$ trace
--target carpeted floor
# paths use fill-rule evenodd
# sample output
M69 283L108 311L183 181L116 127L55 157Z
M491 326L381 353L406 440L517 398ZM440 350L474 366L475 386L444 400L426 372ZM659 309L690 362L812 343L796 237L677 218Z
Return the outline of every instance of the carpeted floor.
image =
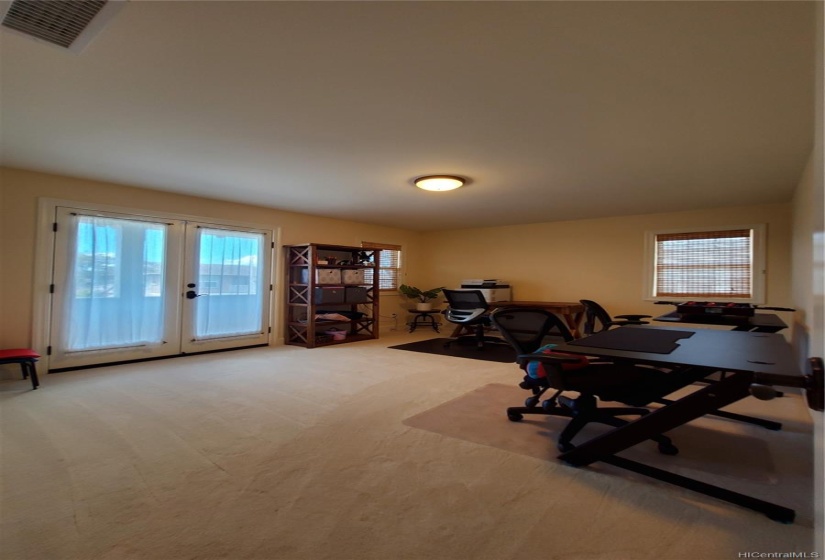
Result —
M480 349L471 344L453 342L449 345L445 345L453 339L447 338L436 338L388 347L394 349L470 359L510 363L515 363L515 352L511 346L504 344L488 344Z
M811 552L814 541L811 417L801 397L792 395L766 402L748 398L731 409L783 421L784 430L776 432L723 420L704 420L672 434L681 451L677 457L652 457L712 477L728 486L797 509L797 522L785 526L751 511L603 465L577 469L555 461L552 438L561 425L552 418L509 423L502 408L523 402L524 392L514 387L521 377L515 364L395 350L387 347L423 339L432 333L398 333L381 339L314 349L278 346L46 375L37 392L12 369L0 385L2 504L0 511L0 556L12 560L512 560L528 558L547 560L731 560L744 553Z

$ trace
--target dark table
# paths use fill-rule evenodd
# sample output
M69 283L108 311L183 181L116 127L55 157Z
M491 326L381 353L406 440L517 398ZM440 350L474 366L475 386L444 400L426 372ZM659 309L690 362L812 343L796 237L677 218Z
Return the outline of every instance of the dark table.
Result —
M732 330L756 332L775 333L787 328L787 324L775 314L761 313L755 313L752 317L707 314L703 315L695 314L681 314L676 311L654 318L654 321L689 324L699 324L733 326Z
M673 429L749 396L752 383L810 388L812 376L805 376L800 372L791 347L781 334L732 331L684 327L674 328L643 326L631 326L601 332L586 338L558 345L554 350L650 365L695 372L698 379L720 371L727 372L720 380L654 410L648 414L594 438L559 456L563 461L575 466L584 466L600 461L758 511L775 520L788 523L793 521L796 512L787 508L621 457L616 454L654 436ZM652 339L684 336L669 342L673 350L668 351L667 343L650 344ZM821 403L821 359L813 359L819 361L817 402Z

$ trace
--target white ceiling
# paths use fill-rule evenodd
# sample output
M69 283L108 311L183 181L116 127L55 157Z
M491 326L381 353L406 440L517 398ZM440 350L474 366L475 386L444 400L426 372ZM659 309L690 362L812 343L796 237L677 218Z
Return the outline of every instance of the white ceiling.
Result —
M0 35L3 165L419 230L432 230L538 222L789 201L812 148L814 111L814 2L163 2L130 1L80 55L5 32ZM412 178L429 173L458 174L470 178L469 186L449 193L428 193L412 187Z

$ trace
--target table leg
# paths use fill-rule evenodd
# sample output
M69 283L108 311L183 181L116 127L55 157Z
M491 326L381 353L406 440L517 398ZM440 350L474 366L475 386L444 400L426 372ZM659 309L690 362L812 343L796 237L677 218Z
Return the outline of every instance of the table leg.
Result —
M778 422L729 412L721 410L718 410L707 413L710 415L733 420L756 425L763 427L767 429L776 431L781 430L782 424ZM675 401L663 398L655 401L660 404L671 404ZM777 391L776 390L777 396L782 396L781 392Z
M754 377L753 373L736 372L719 382L705 387L625 425L590 440L559 456L560 459L574 466L584 466L600 461L691 490L760 512L775 520L787 523L793 522L795 514L793 510L662 470L617 456L619 452L686 423L749 396L749 389Z
M709 484L614 455L602 460L606 463L690 490L694 491L756 511L764 514L772 520L784 523L792 523L795 518L795 511L791 509L723 488Z
M582 312L570 313L564 313L563 316L572 335L577 339L582 337L579 326L580 326L584 313L583 310Z

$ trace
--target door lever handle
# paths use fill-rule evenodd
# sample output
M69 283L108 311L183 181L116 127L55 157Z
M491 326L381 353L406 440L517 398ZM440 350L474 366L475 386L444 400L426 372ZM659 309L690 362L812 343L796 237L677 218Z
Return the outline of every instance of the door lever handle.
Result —
M203 294L197 294L194 290L190 290L185 293L185 297L188 299L196 299L194 298L199 297Z

